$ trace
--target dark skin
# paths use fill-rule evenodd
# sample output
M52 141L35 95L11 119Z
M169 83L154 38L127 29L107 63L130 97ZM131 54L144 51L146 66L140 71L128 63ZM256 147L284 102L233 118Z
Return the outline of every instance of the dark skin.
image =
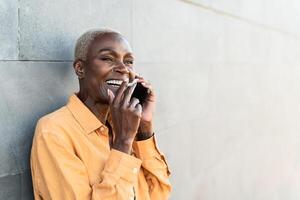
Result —
M152 129L153 114L155 105L155 96L150 84L145 81L141 76L137 76L133 66L134 58L131 47L128 42L123 36L116 33L107 33L96 38L89 47L86 60L75 60L73 64L76 73L79 79L79 83L80 89L78 95L80 99L104 125L110 112L112 120L112 124L114 135L114 139L112 144L112 148L123 152L129 154L131 153L132 146L134 139L141 140L146 139L151 137L153 132ZM128 86L128 82L131 82L134 78L138 78L140 83L151 91L142 106L137 98L130 98L136 85ZM111 79L122 80L122 84L118 87L113 87L105 82Z

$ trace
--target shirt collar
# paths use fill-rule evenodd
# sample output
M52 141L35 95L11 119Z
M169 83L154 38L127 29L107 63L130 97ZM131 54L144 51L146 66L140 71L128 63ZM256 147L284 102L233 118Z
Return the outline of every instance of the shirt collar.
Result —
M80 125L84 130L86 134L88 134L102 126L102 123L97 118L85 105L77 96L77 93L73 93L69 98L67 105L66 104L67 107L73 115Z

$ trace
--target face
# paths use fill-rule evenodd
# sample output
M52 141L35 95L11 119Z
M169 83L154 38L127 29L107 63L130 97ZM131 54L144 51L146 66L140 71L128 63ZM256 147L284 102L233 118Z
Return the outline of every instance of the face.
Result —
M85 89L89 96L93 98L95 102L108 103L107 89L109 89L115 94L117 90L123 81L128 81L133 71L134 71L133 66L134 59L132 51L130 46L127 40L123 37L117 34L113 34L109 33L111 34L106 34L99 37L94 40L89 48L86 61L82 61L84 73L84 76L81 80L81 84L85 85L81 89Z

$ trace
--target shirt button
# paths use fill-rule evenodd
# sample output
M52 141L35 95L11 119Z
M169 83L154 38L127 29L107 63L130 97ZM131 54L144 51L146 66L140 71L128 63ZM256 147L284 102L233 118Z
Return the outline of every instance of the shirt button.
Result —
M104 127L102 125L100 128L100 129L101 134L104 130Z
M135 175L138 171L138 170L135 166L135 168L133 168L133 172Z

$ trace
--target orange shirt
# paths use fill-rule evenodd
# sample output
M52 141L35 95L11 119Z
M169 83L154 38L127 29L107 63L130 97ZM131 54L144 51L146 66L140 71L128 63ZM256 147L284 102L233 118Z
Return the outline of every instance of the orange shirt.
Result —
M49 200L86 200L90 199L97 200L128 200L132 199L141 200L161 200L168 199L171 188L169 180L169 172L167 164L163 156L157 148L154 136L149 139L141 141L135 141L133 145L133 154L131 155L110 148L109 143L108 128L99 121L96 117L81 101L74 93L66 105L54 112L43 117L38 121L35 132L31 153L31 168L34 192L34 196L36 200L40 200L44 199Z

